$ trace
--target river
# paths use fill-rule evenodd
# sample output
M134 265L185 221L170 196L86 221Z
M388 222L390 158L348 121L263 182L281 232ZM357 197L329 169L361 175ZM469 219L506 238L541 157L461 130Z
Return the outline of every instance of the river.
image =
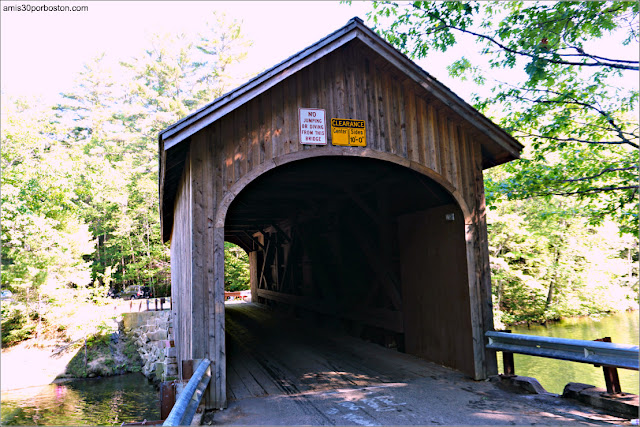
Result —
M637 311L620 313L600 318L572 318L563 320L546 325L516 326L508 327L514 333L585 340L593 340L609 336L613 343L639 345L639 317ZM561 395L565 385L570 382L578 382L605 388L604 378L602 368L596 368L592 365L531 356L514 354L515 374L523 376L535 377L547 391ZM637 394L639 393L639 377L638 372L625 369L618 370L622 391ZM498 353L498 370L502 373L502 366L501 353Z
M14 390L2 391L1 425L57 425L61 426L86 425L120 425L124 422L130 422L160 419L159 402L159 394L155 386L141 374L128 374L111 377L75 380L61 384L51 384Z

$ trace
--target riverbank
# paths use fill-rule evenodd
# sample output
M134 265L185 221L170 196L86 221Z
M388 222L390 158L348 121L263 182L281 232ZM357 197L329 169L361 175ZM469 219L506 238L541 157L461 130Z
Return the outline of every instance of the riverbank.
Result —
M65 333L61 333L54 337L31 338L9 347L3 347L1 353L0 385L2 390L12 390L49 384L57 380L111 376L132 372L141 372L142 363L136 347L132 340L121 331L121 315L128 310L129 303L118 302L109 306L96 306L91 311L89 305L78 306L73 314L66 319Z
M135 348L129 340L121 339L115 342L110 338L106 340L87 345L87 363L85 368L84 359L84 340L78 343L70 344L62 340L51 340L47 341L34 339L28 340L1 351L1 390L12 390L49 384L67 379L82 378L90 378L100 376L111 376L134 372L140 372L142 364Z
M69 344L61 340L43 340L31 339L6 349L2 348L0 371L0 387L2 391L18 389L49 384L65 372L68 364L78 352L80 348L71 346L64 348Z
M599 320L607 317L625 313L637 313L640 311L640 307L635 307L617 311L612 311L604 313L594 313L586 315L566 316L561 316L555 319L548 319L543 321L533 320L524 320L512 323L504 323L500 322L494 318L495 330L517 328L521 329L524 327L528 328L535 327L544 327L551 326L557 323L586 320L590 320L599 321Z

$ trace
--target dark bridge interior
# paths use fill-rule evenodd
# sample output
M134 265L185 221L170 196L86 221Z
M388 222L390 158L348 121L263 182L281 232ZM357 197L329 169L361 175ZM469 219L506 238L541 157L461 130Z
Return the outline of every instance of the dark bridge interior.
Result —
M463 213L450 194L434 181L408 168L378 159L337 157L316 158L292 162L273 169L249 184L230 205L225 222L225 239L242 247L250 254L253 300L281 311L323 323L338 325L352 334L473 374L471 326Z

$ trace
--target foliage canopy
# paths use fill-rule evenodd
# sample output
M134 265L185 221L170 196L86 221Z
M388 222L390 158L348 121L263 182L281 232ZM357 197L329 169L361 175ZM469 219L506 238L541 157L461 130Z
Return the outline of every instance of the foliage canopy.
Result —
M479 110L492 117L504 128L528 145L523 159L504 166L498 178L490 173L486 184L488 202L558 196L571 196L580 200L592 224L602 224L606 218L615 219L623 231L635 234L638 228L637 196L638 186L638 2L439 2L418 1L410 3L374 2L369 17L388 41L414 58L426 58L431 50L444 51L459 43L478 47L478 54L467 53L449 65L450 75L462 78L473 78L477 84L491 85L491 95L485 97L475 96L474 103ZM510 81L501 81L493 77L500 70L511 70ZM513 76L523 76L521 81L513 81Z

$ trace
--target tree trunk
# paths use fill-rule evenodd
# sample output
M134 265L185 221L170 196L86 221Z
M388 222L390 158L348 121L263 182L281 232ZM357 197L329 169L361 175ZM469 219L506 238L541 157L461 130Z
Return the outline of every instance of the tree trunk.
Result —
M557 288L558 272L558 267L560 256L560 251L556 246L555 250L554 271L553 277L550 283L546 302L545 309L549 307L553 300L556 286Z

